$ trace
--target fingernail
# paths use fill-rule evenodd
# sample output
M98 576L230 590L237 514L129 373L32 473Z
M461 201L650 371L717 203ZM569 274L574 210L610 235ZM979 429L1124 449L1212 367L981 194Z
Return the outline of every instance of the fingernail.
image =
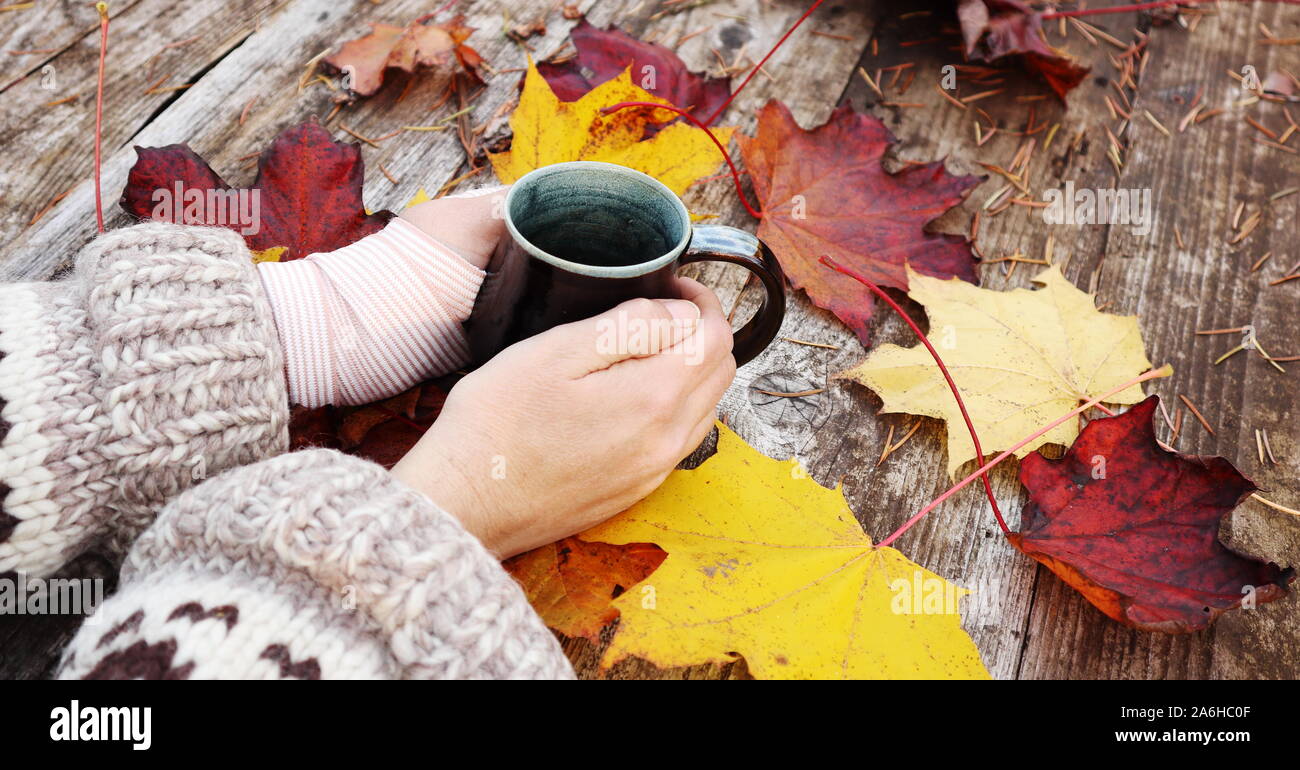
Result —
M695 304L687 300L676 299L664 300L666 299L659 300L668 310L675 320L686 321L696 321L700 320L702 314L700 308Z

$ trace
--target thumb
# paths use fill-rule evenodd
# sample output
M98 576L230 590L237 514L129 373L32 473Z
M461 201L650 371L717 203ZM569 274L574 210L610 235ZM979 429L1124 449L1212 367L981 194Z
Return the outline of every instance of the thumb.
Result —
M538 341L548 337L544 344L571 376L581 376L610 367L623 360L648 357L670 348L695 333L701 317L700 308L691 301L679 299L652 299L638 298L623 303L595 317L559 326L539 336Z

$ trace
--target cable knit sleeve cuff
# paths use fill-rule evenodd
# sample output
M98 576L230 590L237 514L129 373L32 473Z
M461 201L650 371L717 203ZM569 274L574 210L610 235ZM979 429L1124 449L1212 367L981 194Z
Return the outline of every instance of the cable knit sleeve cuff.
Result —
M464 260L453 250L399 217L392 220L383 230L338 250L284 263L260 263L259 270L271 303L286 358L290 400L309 407L368 403L394 395L433 376L455 370L469 360L468 347L461 324L470 314L485 272Z
M531 608L521 590L479 542L454 519L373 463L327 450L307 450L247 466L208 481L174 500L133 547L122 573L122 589L100 609L104 615L81 632L66 655L63 676L74 677L105 670L105 659L124 669L140 651L166 646L168 669L194 676L240 677L265 675L270 661L292 661L295 669L322 677L481 678L572 678L573 671L557 642ZM221 621L196 628L195 622L212 616L218 606Z
M288 405L279 345L267 302L243 239L227 229L148 223L109 232L95 239L78 254L76 274L58 282L0 285L0 573L11 569L44 575L102 539L116 552L148 525L164 502L202 478L233 466L252 463L286 449Z

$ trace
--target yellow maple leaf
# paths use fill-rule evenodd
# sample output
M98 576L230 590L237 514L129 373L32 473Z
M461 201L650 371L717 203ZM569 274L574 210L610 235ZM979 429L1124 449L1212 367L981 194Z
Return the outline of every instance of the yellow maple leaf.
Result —
M957 279L941 280L908 270L909 296L924 306L930 321L928 338L942 357L962 395L986 456L1007 448L1086 401L1102 395L1149 369L1136 316L1109 315L1096 310L1092 296L1072 286L1054 265L1034 277L1043 290L1016 289L1007 293L982 289ZM883 399L883 412L903 412L946 420L949 475L977 455L958 406L936 364L923 346L905 348L888 344L879 346L858 366L835 376L868 386ZM1078 434L1077 421L1068 420L1015 452L1021 458L1046 443L1070 445ZM1134 404L1146 397L1138 384L1107 398L1109 403Z
M905 558L897 549L875 547L856 520L840 489L826 489L807 476L795 460L781 462L765 457L720 424L717 453L695 470L673 472L659 489L624 513L580 535L584 540L618 544L650 542L669 553L657 571L613 601L622 619L601 664L604 669L631 655L664 667L731 662L739 652L753 676L762 679L990 678L971 639L961 628L956 600L969 593Z
M405 207L408 208L431 200L427 192L424 187L420 187L412 198L407 203Z
M279 262L282 256L287 249L281 246L276 246L261 250L252 251L253 263L272 262Z
M561 102L530 61L520 101L512 116L513 142L509 152L488 154L499 180L510 185L531 170L556 163L579 160L602 161L631 167L654 177L680 196L693 183L714 172L723 159L705 131L680 121L666 127L649 139L641 140L647 125L667 122L677 117L676 113L652 108L631 107L606 115L600 110L622 102L636 101L670 104L633 84L628 70L591 90L575 102ZM724 147L729 141L735 128L711 128Z

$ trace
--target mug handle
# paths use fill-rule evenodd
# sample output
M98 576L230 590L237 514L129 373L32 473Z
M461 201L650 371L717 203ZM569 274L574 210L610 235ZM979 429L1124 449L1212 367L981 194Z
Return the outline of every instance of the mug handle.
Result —
M761 280L765 290L765 297L758 311L734 336L733 353L737 366L743 366L764 350L776 336L783 322L786 304L784 288L785 276L777 260L769 248L754 235L733 227L718 225L694 226L690 245L679 261L680 265L706 261L719 261L741 266L751 271Z

